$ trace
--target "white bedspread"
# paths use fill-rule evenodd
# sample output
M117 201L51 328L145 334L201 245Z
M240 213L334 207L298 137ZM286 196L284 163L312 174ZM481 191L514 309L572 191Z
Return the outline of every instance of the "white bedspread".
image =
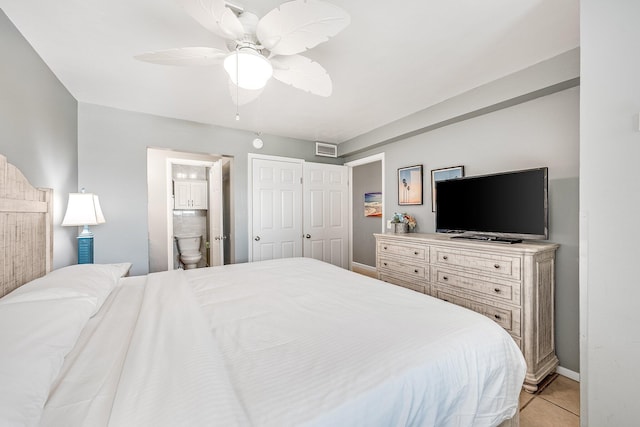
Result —
M93 321L67 362L45 408L41 425L225 426L242 425L267 426L493 426L514 415L524 374L524 362L519 350L508 334L493 322L468 310L395 286L374 280L310 259L286 259L265 262L149 275L145 278L126 278Z
M44 410L40 425L55 426L249 426L248 422L231 386L220 351L180 270L161 274L152 274L143 282L140 277L133 283L119 287L113 301L109 301L110 308L92 325L88 335L83 335L79 346L70 355L64 374L53 390Z

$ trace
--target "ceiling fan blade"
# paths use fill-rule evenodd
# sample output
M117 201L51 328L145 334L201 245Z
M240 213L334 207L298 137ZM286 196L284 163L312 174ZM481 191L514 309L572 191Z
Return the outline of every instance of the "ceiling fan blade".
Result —
M289 56L279 56L271 58L273 69L273 77L284 83L313 94L326 97L330 96L332 92L332 82L327 72L320 64L300 55L293 55Z
M245 30L236 15L225 5L225 0L177 0L183 6L187 13L208 30L221 37L235 40L243 38Z
M228 85L230 94L234 104L240 106L247 104L253 101L258 98L263 91L264 88L253 90L244 89L236 85L228 78Z
M283 4L278 8L272 10L259 21L256 32L258 38L261 44L268 49L275 55L293 55L304 51L324 42L344 29L350 22L350 16L342 9L332 4L319 0L295 0Z
M165 50L161 51L144 53L134 57L139 60L156 64L186 66L207 66L220 64L229 53L220 49L204 47L185 47Z

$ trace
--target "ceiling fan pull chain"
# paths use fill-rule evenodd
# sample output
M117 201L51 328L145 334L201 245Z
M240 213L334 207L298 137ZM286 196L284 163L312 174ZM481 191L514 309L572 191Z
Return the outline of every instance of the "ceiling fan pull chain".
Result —
M236 118L235 116L236 121L240 121L239 110L239 48L240 47L236 46Z

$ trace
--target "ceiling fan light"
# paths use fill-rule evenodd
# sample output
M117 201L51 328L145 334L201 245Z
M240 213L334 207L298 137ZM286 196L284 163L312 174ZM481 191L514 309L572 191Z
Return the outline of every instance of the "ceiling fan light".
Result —
M244 47L238 49L227 56L224 61L224 67L233 83L244 89L255 90L263 88L273 73L273 69L271 63L262 55L252 48L248 47Z

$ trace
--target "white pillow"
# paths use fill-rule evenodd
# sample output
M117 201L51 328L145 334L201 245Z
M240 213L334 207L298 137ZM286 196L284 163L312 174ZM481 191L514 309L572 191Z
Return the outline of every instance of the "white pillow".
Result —
M53 300L38 300L7 303L0 304L0 425L34 426L38 423L52 383L58 375L65 357L71 350L95 307L93 297L77 296Z
M94 309L91 315L95 314L100 308L122 276L127 275L132 263L121 263L119 264L84 264L74 265L55 270L40 278L32 281L15 290L0 300L0 305L11 303L41 300L53 300L70 297L88 297L93 301Z

